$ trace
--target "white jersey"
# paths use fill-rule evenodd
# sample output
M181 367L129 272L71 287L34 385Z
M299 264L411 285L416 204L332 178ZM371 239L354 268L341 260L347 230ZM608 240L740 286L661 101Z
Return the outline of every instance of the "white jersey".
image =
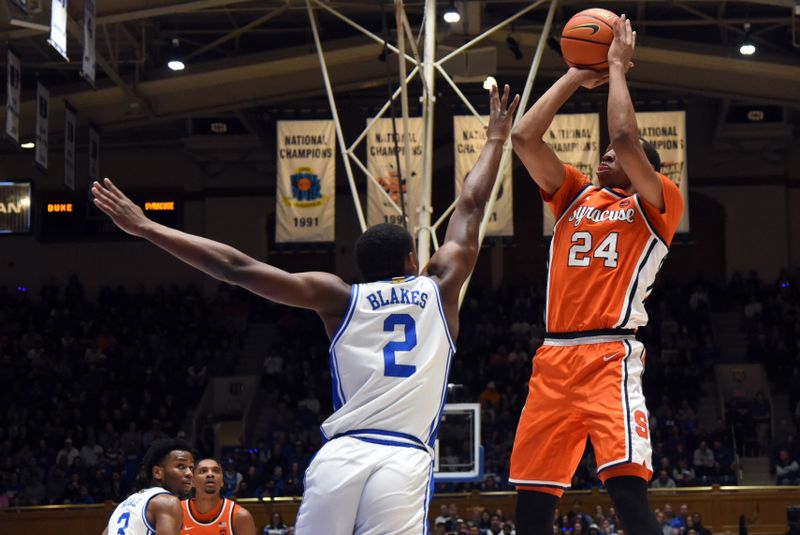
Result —
M438 287L432 279L425 277L405 277L353 286L348 309L338 330L332 339L330 355L334 407L335 411L321 426L325 440L348 435L372 443L417 447L432 452L446 396L446 387L451 359L455 349L446 321Z
M171 494L170 492L160 487L152 487L140 491L131 495L117 506L109 519L107 531L108 535L155 535L155 529L146 518L147 507L151 499L160 494Z

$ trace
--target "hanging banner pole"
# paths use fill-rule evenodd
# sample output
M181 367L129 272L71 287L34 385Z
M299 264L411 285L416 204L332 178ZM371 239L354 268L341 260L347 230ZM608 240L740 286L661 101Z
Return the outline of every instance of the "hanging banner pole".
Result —
M67 0L52 0L51 9L51 22L50 35L48 42L65 60L69 61L67 54Z
M35 150L35 162L40 169L46 173L48 168L49 130L49 91L42 83L37 83L37 110Z
M7 61L6 116L5 133L17 146L19 143L19 125L20 103L21 79L21 67L19 57L9 48L7 56Z
M84 0L84 18L83 55L81 73L82 77L93 87L95 87L96 63L96 44L95 40L96 30L96 9L95 0Z

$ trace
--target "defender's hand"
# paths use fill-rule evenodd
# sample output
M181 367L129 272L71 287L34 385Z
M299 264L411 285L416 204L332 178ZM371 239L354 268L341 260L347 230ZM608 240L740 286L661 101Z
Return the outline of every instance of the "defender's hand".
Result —
M487 134L487 141L496 141L505 142L511 132L513 117L520 100L519 94L517 93L509 106L508 101L510 92L510 88L507 83L504 87L504 92L501 100L496 84L492 86L490 92L490 119L486 130Z
M111 218L118 227L127 233L136 236L142 236L145 227L150 221L144 214L141 208L135 204L116 187L109 178L105 178L102 184L96 181L92 185L92 193L94 197L94 204L102 211Z

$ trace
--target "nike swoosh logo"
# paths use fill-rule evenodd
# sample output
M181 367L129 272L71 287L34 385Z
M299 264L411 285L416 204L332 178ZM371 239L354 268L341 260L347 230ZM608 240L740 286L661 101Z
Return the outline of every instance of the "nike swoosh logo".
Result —
M608 355L603 357L603 359L606 363L607 362L611 360L616 357L619 353L613 353L615 354Z
M592 33L589 35L593 35L599 31L599 25L595 24L587 23L570 28L570 31L586 28L592 30Z

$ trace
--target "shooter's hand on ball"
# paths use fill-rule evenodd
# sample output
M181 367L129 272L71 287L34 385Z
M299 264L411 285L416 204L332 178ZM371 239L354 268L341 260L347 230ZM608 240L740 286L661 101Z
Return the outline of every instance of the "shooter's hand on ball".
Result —
M111 218L118 227L127 233L136 236L143 236L145 227L152 222L144 214L141 208L134 203L115 186L110 179L105 178L102 184L96 181L92 184L92 193L94 197L94 204L102 211Z
M630 19L629 21L624 14L614 23L614 39L608 51L608 63L611 68L618 67L625 67L625 71L629 70L634 52L636 39L636 32L632 30Z
M608 82L609 76L607 71L597 71L586 69L580 69L573 67L569 69L583 88L589 89L593 89Z

